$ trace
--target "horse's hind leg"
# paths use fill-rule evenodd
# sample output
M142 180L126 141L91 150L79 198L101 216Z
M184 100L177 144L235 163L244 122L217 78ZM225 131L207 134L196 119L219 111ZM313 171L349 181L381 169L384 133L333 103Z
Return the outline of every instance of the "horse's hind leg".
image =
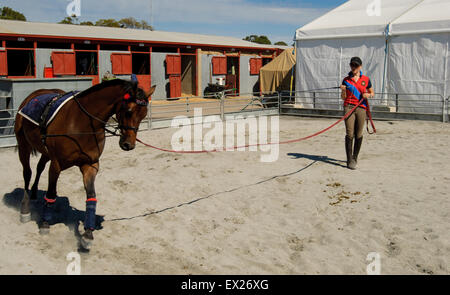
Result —
M30 165L30 157L32 150L31 146L29 144L23 136L24 135L17 135L19 158L21 163L23 167L24 189L24 195L21 204L20 215L20 219L23 224L31 220L31 215L29 206L30 200L28 192L29 190L29 185L32 175L32 171Z
M50 227L51 222L52 222L54 207L56 200L57 194L56 189L57 181L59 177L61 170L58 161L52 160L50 165L49 174L49 183L46 195L44 198L45 202L42 215L41 221L39 225L39 229L41 234L45 234L49 233Z
M42 155L39 161L37 166L37 170L35 180L31 190L31 200L36 200L37 198L37 193L39 180L42 173L45 168L46 164L49 160L48 156Z

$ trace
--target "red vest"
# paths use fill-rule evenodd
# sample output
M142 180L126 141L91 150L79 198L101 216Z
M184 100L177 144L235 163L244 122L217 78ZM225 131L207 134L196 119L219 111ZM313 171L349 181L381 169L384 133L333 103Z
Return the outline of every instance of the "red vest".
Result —
M346 81L356 87L361 94L363 94L367 92L367 88L369 81L369 77L363 75L362 74L357 82L356 82L349 76L344 79L344 81ZM346 106L349 104L357 105L359 102L359 98L355 97L351 91L347 89L346 92L346 98L344 102L344 106ZM360 105L361 107L366 108L365 104L364 103Z

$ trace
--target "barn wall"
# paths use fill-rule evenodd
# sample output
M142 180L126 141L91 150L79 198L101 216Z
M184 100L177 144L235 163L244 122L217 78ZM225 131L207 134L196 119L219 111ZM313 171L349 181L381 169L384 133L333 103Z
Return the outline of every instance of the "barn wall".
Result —
M101 83L102 79L106 72L112 73L111 54L114 53L130 53L127 51L114 51L103 50L99 51L99 78ZM123 79L131 79L131 75L114 75L118 78Z
M217 56L222 56L224 55L216 54L203 54L203 53L200 55L201 59L201 85L199 93L201 95L203 95L206 87L208 86L208 83L217 83L217 78L224 78L225 80L225 75L212 75L212 81L210 81L210 75L211 69L212 57Z
M36 78L44 78L44 67L52 67L51 55L53 51L67 51L72 52L72 50L70 49L57 49L41 48L37 48L36 51Z
M259 75L250 75L250 65L249 67L250 58L256 57L258 56L249 56L245 55L240 57L240 93L243 94L257 92L259 91L258 83L259 81Z
M152 85L156 85L155 93L151 96L153 100L161 100L166 99L170 97L170 91L169 78L166 74L166 67L165 62L167 54L175 54L173 53L168 53L152 52L151 61L151 73Z

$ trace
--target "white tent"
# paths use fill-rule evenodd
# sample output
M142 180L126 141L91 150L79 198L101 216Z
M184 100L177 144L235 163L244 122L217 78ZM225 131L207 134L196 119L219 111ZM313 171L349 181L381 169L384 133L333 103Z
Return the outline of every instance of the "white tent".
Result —
M449 53L448 49L450 26L450 0L351 0L333 10L296 31L297 62L296 90L305 90L338 86L349 70L349 61L352 56L361 56L365 73L370 77L376 92L403 93L436 93L446 96L450 95L449 80Z

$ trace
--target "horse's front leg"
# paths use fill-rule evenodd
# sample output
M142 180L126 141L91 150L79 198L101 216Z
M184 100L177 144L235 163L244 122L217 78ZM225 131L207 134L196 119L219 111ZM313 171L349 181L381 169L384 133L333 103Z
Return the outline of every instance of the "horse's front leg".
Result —
M39 225L39 229L41 234L48 234L50 229L50 225L52 221L53 217L53 213L57 195L56 188L58 179L61 172L60 166L57 160L52 160L50 165L49 172L49 182L47 192L44 198L45 203L44 204L42 217Z
M93 232L96 226L96 205L97 201L96 196L94 183L99 167L99 162L91 165L84 165L80 167L81 172L83 176L83 180L86 192L86 213L85 217L84 226L85 231L81 238L81 244L83 248L88 249L92 246L93 240Z

